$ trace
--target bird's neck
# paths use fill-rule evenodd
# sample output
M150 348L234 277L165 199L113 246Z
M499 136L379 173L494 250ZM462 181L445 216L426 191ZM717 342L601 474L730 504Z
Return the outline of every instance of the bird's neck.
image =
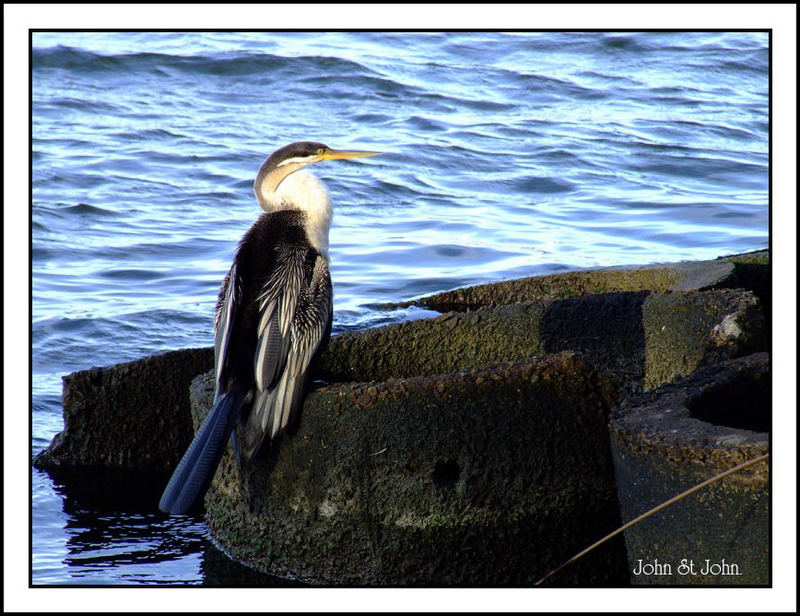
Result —
M305 230L310 244L319 252L327 256L329 231L332 218L332 207L324 184L308 171L301 169L285 177L275 188L268 175L255 188L255 194L262 209L268 213L283 210L295 210L303 212L306 216Z

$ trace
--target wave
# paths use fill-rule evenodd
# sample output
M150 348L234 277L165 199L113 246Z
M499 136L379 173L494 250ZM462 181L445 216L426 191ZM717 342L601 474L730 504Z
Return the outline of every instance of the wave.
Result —
M195 73L225 76L256 74L278 70L287 70L303 74L311 69L338 74L349 72L367 74L373 71L352 60L328 56L284 56L262 53L224 53L217 55L176 55L146 52L114 55L108 55L63 45L32 49L32 66L34 71L42 69L56 69L79 70L83 72L178 70Z
M113 217L119 215L115 211L92 205L85 203L79 203L77 204L60 208L60 211L67 214L97 216L104 216Z

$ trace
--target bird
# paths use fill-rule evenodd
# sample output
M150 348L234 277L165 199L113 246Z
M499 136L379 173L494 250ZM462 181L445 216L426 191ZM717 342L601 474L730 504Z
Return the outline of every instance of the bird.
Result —
M230 268L222 282L216 306L214 347L215 393L213 406L175 469L159 501L159 510L171 514L186 514L203 499L231 436L240 468L247 469L262 446L296 427L303 401L309 366L329 341L333 314L333 290L328 261L329 232L333 210L325 185L305 167L324 161L379 155L372 151L336 150L315 141L297 141L275 150L260 166L254 182L254 194L263 212L241 238ZM239 421L239 439L234 428Z

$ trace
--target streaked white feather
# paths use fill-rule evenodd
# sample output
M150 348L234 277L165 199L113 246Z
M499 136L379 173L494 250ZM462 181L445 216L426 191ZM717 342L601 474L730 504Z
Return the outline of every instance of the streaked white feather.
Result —
M225 364L227 353L233 312L235 305L235 293L237 286L236 264L231 267L226 279L227 286L223 302L216 316L215 323L215 367L216 389L215 398L220 392L220 380L222 372L222 368Z

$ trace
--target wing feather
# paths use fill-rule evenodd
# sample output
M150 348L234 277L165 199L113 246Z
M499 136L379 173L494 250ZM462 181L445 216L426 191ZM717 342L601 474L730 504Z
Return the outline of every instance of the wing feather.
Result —
M265 325L264 329L259 331L259 336L254 357L254 372L257 388L261 390L267 389L274 381L275 375L281 362L281 356L283 344L278 319L272 319Z
M294 247L283 246L277 251L274 271L264 283L260 294L257 299L259 303L259 315L258 337L253 362L254 374L258 391L273 388L284 368L290 345L289 329L302 285L302 269L305 252Z
M234 263L224 279L215 313L215 365L216 390L215 399L222 392L221 383L226 363L231 335L231 330L234 324L240 295L240 282L237 275L236 263Z
M306 254L288 250L279 261L280 265L266 283L259 299L262 303L258 345L254 363L257 389L252 409L244 431L243 446L243 458L248 462L256 452L265 438L274 439L296 422L302 403L306 374L312 359L329 331L332 314L332 287L326 259L318 254L309 280L304 279L303 270Z

